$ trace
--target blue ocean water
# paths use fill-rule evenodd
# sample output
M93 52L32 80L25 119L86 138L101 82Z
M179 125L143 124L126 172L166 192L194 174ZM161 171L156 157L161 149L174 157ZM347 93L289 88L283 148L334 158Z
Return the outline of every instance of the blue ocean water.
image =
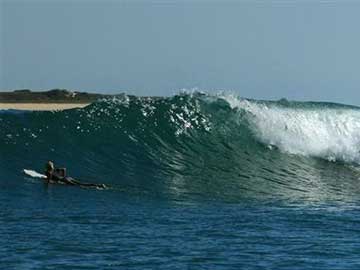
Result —
M167 97L149 98L126 96L111 100L101 100L85 108L58 112L0 112L0 263L1 269L360 269L360 199L360 154L360 108L328 103L247 100L227 95L218 96L196 93ZM27 176L21 171L25 168L42 172L45 162L51 159L59 166L65 166L72 177L88 182L105 183L110 189L100 190L45 183L40 179Z

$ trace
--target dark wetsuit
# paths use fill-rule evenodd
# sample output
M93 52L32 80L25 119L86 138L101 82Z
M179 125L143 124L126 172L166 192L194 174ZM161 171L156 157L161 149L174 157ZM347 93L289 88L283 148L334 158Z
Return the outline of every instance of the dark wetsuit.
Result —
M83 187L89 187L102 188L102 189L106 188L106 185L104 184L86 183L81 182L71 177L64 177L59 175L53 170L47 170L45 173L47 177L48 181L52 181L65 184L71 185L75 185Z
M107 187L106 186L105 184L87 183L81 182L71 177L59 177L61 178L57 181L70 185L75 185L83 187L92 187L99 188L103 189Z
M54 168L54 166L52 162L48 162L45 166L45 174L47 178L48 181L53 180Z
M71 185L75 185L83 187L89 187L102 188L102 189L107 187L103 184L85 183L84 183L74 179L71 177L67 177L65 171L67 169L63 168L59 169L55 169L53 162L49 161L45 166L45 174L47 178L47 182L49 183L50 181Z

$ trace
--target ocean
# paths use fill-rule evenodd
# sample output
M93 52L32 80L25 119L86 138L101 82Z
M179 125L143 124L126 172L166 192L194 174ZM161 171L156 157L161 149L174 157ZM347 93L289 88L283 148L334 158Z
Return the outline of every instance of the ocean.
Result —
M124 95L117 98L100 100L84 108L53 112L0 111L0 269L343 269L360 269L360 108L335 103L250 100L227 94L181 93L170 97L141 97ZM102 190L55 184L45 184L42 180L24 175L22 169L31 169L42 173L47 160L51 160L59 167L66 167L68 175L83 181L106 184L109 188Z

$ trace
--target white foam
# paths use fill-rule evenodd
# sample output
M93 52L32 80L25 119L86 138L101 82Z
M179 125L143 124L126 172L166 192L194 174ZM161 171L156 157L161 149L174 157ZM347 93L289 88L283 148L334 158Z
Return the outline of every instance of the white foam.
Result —
M233 96L224 96L223 98L228 101L232 108L240 108L250 113L249 120L252 129L256 137L262 142L268 145L276 145L280 150L295 154L307 155L319 157L334 161L339 160L350 162L360 163L360 110L340 107L330 108L316 106L309 108L294 108L274 105L270 105L239 99Z

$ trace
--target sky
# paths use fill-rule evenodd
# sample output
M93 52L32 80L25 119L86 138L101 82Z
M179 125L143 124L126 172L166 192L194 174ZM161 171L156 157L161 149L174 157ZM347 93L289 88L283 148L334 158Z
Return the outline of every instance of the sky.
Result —
M231 92L244 97L259 99L278 99L326 101L360 105L360 1L199 1L146 1L42 0L0 0L0 91L19 89L43 90L56 88L105 93L126 93L140 95L172 95L183 89L196 89L213 93L221 91Z

